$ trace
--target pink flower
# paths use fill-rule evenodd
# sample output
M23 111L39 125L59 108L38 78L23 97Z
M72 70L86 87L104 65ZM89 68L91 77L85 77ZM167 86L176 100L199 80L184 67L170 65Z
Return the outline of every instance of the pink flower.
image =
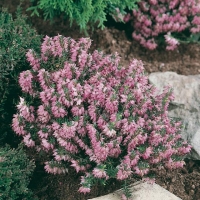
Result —
M182 154L186 154L190 152L192 146L191 145L187 145L189 146L183 147L178 148L178 152Z
M175 161L177 162L174 161L170 158L165 164L165 166L169 169L173 169L182 168L185 163L184 161Z
M55 174L67 173L68 171L68 169L66 168L54 166L52 167L50 163L46 162L45 163L45 167L44 167L46 172L50 173Z
M149 3L153 5L156 5L158 3L157 0L149 0Z
M129 198L125 196L127 195L124 194L121 195L121 200L132 200Z
M85 171L86 169L86 167L84 166L80 166L78 162L75 160L71 160L71 164L72 162L71 166L74 167L77 172L81 171Z
M71 138L75 137L76 127L78 123L77 122L75 123L74 121L74 124L70 126L68 126L65 122L63 125L61 129L59 129L59 135L63 138L67 139L71 139Z
M35 71L39 70L40 66L39 61L40 63L39 58L38 60L34 54L33 50L29 50L26 54L27 60L29 62L33 69Z
M130 13L129 13L125 15L123 19L124 22L126 22L130 21L131 17Z
M81 193L85 193L83 194L89 193L91 189L86 187L82 187L84 186L80 187L78 191Z
M169 32L166 36L165 34L165 38L167 45L166 49L169 50L174 50L177 46L179 44L178 40L172 37L170 33Z
M78 149L76 145L72 144L72 143L65 140L59 137L58 136L57 140L60 145L61 146L65 148L65 150L69 151L71 153L78 153Z
M35 142L31 139L31 136L29 132L27 135L23 136L23 141L27 147L31 147L35 146Z
M25 135L27 133L24 129L24 127L21 123L20 125L19 119L20 121L20 116L17 114L16 113L13 117L12 123L12 127L13 131L14 131L19 135Z
M152 147L148 147L145 152L146 153L142 154L142 156L144 159L148 159L153 152L153 151Z
M95 168L94 168L92 172L92 173L94 176L95 177L100 178L104 178L108 179L108 177L106 173L103 169Z
M43 139L43 138L47 139L48 135L48 133L44 133L41 129L38 133L38 135L41 136L39 137Z
M52 143L51 145L47 140L43 138L41 144L44 148L46 150L54 149L52 148L54 147Z
M177 150L173 149L170 147L170 148L164 151L165 152L160 152L160 154L159 154L162 158L167 159L169 159L173 154L177 152Z
M93 146L94 153L96 158L96 162L99 163L105 161L107 159L109 152L109 148L105 146L101 146L100 143L101 142L97 142L95 146Z
M34 111L34 107L30 106L30 107L27 106L23 98L20 97L20 102L17 106L18 110L19 110L20 116L21 116L29 122L33 122L35 119L33 112Z
M133 172L129 169L125 170L126 169L119 169L117 173L117 179L119 180L123 180L128 178L132 173Z
M23 91L32 95L34 94L34 92L32 86L33 76L30 70L26 70L28 71L21 72L19 78L19 83Z
M109 126L104 125L103 133L108 137L110 138L111 137L115 137L116 135L116 131L113 129L110 130L108 127Z
M110 148L109 155L111 157L115 157L116 158L121 154L121 150L119 145L118 145L114 148Z
M52 128L54 131L59 129L60 127L60 126L57 122L53 122L52 124Z
M43 123L47 123L50 119L50 115L49 115L48 111L46 111L43 105L40 105L37 111L38 116L38 120Z
M133 158L135 159L130 160L130 164L132 168L133 167L136 166L140 158L139 155L137 155Z
M142 177L143 176L147 174L149 172L149 168L143 169L138 168L140 167L135 166L134 169L136 174L137 174Z
M148 178L143 178L142 181L145 182L146 182L152 185L155 183L155 178L151 178L147 177Z

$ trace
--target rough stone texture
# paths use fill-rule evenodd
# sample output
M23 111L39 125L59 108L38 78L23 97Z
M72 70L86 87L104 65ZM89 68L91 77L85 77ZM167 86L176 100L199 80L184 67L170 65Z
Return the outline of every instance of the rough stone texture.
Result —
M182 137L186 140L191 144L193 148L190 157L194 159L200 160L200 75L196 75L190 76L179 75L174 72L157 72L149 75L149 81L155 85L161 92L163 87L167 85L172 86L175 97L175 100L171 104L169 108L169 116L171 117L180 118L183 124Z
M151 184L144 182L138 182L130 186L130 190L132 194L132 200L172 200L181 200L181 199L168 191L160 186L156 184ZM88 200L121 200L121 198L122 190L119 190L115 192L104 196L94 198Z

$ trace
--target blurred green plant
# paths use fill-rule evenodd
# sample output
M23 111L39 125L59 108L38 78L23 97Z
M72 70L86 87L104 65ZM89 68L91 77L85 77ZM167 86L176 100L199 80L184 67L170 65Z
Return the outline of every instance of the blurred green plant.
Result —
M131 0L133 1L125 0L70 0L61 0L57 1L47 0L30 0L32 4L32 6L26 10L31 11L32 11L32 15L37 14L35 15L39 16L39 10L43 10L44 18L47 19L51 19L51 20L58 16L61 16L63 13L65 18L69 18L70 22L76 21L76 22L80 27L81 30L86 30L87 28L87 24L89 23L94 24L98 21L98 27L103 28L104 28L104 23L106 20L106 14L111 14L112 16L116 16L120 13L121 15L125 14L125 10L127 7L130 11L131 10L136 8L136 2L140 1L138 0Z
M33 161L28 160L27 156L23 150L21 145L16 149L12 149L8 146L4 147L5 148L0 147L0 199L3 200L29 200L38 199L34 197L32 192L28 189L28 185L30 181L30 177L35 167L35 165Z
M21 94L18 84L18 76L20 72L28 68L28 67L25 55L28 49L33 48L39 49L38 48L41 40L41 36L37 35L36 31L29 26L26 22L26 17L21 15L20 7L18 8L16 13L16 17L17 18L13 19L12 15L8 13L6 9L0 10L0 143L5 142L6 137L11 130L10 125L13 113L15 113L15 108L14 104ZM9 135L9 141L11 138Z

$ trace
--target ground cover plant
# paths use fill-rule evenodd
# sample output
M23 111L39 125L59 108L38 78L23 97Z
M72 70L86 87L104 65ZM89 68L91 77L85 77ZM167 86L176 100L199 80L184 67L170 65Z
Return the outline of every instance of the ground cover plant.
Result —
M19 73L23 70L27 69L27 62L25 58L25 54L28 48L33 48L37 51L41 38L34 29L29 26L26 22L26 17L21 15L20 9L17 11L15 20L12 15L8 13L6 9L2 9L0 12L0 98L0 122L1 120L0 127L1 132L0 139L0 143L5 143L6 136L11 137L11 130L10 125L12 118L12 116L16 110L14 104L15 100L17 100L20 93L20 90L18 84L18 79ZM9 140L12 138L9 138L8 142L13 142Z
M8 146L4 147L0 147L0 199L3 200L17 200L28 199L32 200L35 199L33 193L28 189L28 185L30 181L30 178L35 167L34 162L29 160L27 156L22 147L23 146L20 146L16 149L12 149Z
M32 0L33 5L29 8L27 9L33 12L31 13L33 14L37 14L39 17L39 12L41 9L44 13L45 20L46 19L53 19L58 16L63 15L65 19L69 19L71 22L71 24L74 20L80 27L82 29L86 30L87 28L87 24L90 23L90 26L96 24L94 23L98 23L98 26L102 28L104 27L104 22L107 20L106 17L107 14L113 15L116 19L120 19L120 14L125 14L125 10L127 7L130 11L130 9L134 9L136 6L136 2L139 0L134 0L130 1L126 0L123 1L119 0L100 0L96 1L92 0L67 1L63 0L56 1L46 0Z
M86 175L81 177L81 186L78 190L83 193L90 193L91 186L97 182L105 184L111 177L125 182L134 175L140 177L147 176L152 167L164 166L170 170L183 167L184 163L183 158L192 148L180 138L181 123L169 118L167 112L169 103L173 98L171 89L167 88L161 94L157 94L154 86L148 83L148 79L144 72L144 68L142 62L135 59L126 67L119 65L120 57L116 54L107 55L100 51L88 53L91 43L90 38L82 38L77 41L59 35L51 38L46 36L41 46L41 56L33 50L29 50L26 55L32 69L24 71L19 75L19 83L24 94L17 106L19 112L14 115L12 126L14 131L21 136L25 145L38 151L46 153L45 171L55 174L67 173L70 164L78 172L82 172ZM129 194L126 189L124 198L130 198Z
M176 0L172 1L164 0L143 0L138 3L138 9L133 10L132 15L128 14L123 20L127 21L131 20L134 30L131 36L143 46L149 49L153 50L158 46L165 41L167 51L168 50L174 50L180 42L189 42L193 41L197 42L199 40L200 26L200 5L199 1L193 0Z

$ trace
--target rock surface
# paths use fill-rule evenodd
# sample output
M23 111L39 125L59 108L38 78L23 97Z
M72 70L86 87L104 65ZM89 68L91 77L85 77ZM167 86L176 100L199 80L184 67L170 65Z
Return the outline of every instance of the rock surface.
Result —
M200 160L200 75L193 75L189 76L179 75L174 72L157 72L149 75L149 81L157 87L159 91L162 91L163 87L168 85L172 87L175 97L174 101L170 104L169 111L169 116L181 119L183 126L182 137L186 140L191 144L193 148L191 152L190 157L194 159Z
M181 200L181 199L168 191L160 186L156 184L151 184L144 182L138 182L130 186L130 190L132 194L132 200L172 200ZM119 190L115 192L104 196L94 198L88 200L121 200L122 190Z

